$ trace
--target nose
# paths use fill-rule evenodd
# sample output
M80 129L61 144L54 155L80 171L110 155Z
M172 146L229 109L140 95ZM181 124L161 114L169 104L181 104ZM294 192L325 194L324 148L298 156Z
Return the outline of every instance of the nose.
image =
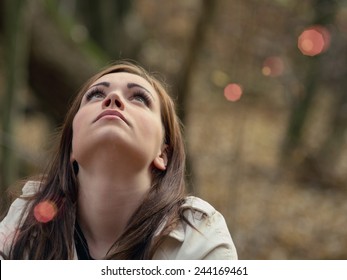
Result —
M107 96L104 100L102 104L103 109L108 108L113 108L115 107L121 110L125 109L124 108L124 104L123 101L122 101L120 96L116 93L111 93L107 95Z

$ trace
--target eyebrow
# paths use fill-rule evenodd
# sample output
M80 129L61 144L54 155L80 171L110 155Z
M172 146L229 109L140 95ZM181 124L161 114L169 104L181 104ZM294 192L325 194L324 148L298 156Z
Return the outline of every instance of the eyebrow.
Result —
M90 87L90 88L98 86L101 86L110 87L110 83L108 82L101 82L96 84L95 84Z

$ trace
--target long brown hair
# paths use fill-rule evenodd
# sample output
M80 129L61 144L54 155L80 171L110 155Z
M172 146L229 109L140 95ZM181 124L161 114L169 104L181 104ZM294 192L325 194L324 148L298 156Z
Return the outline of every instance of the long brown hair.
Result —
M76 205L78 193L78 184L72 163L70 159L73 132L72 125L74 117L78 110L83 96L88 88L98 79L106 74L118 72L126 72L138 75L147 80L158 93L161 105L161 118L165 133L165 140L167 147L168 165L165 171L152 169L152 186L147 196L131 218L125 230L109 251L106 257L108 259L151 259L163 238L175 225L178 220L183 217L180 207L184 201L185 193L185 154L180 122L176 114L174 104L161 82L152 75L136 64L125 61L121 61L106 68L91 78L81 89L67 114L61 132L60 143L45 176L41 179L39 191L31 199L23 215L21 225L9 253L8 259L72 259L74 255L73 239L76 215ZM36 205L44 201L52 201L56 205L57 213L54 219L46 223L37 222L34 216L34 210ZM165 225L158 235L158 229L161 225Z

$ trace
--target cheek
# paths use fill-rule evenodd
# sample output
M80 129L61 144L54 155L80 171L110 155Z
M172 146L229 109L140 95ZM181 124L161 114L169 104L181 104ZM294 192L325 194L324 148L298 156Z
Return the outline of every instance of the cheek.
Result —
M146 138L150 139L154 140L153 141L157 139L161 142L163 138L163 126L161 122L161 121L156 118L150 120L142 119L141 127L144 135L145 135Z
M79 110L76 114L73 120L72 127L73 132L73 136L77 136L80 131L83 131L83 128L89 120L88 117L91 114L87 111L85 110Z
M80 125L80 124L79 120L78 115L76 115L73 121L72 126L72 133L73 131L72 135L73 135L72 139L74 139L79 129Z

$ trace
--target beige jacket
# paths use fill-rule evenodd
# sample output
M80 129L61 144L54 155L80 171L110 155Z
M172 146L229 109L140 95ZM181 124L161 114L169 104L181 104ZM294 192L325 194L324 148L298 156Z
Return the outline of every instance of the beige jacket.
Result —
M186 198L186 202L182 207L187 208L185 215L190 222L194 225L195 229L189 226L184 222L180 222L176 228L170 232L156 252L153 259L162 260L223 260L237 259L237 253L223 216L208 203L197 197L190 196ZM0 223L0 250L6 254L8 250L19 224L20 217L27 201L22 198L36 192L38 187L38 183L34 181L28 181L23 188L21 196L13 202L6 216ZM75 251L75 259L77 259L77 254Z

